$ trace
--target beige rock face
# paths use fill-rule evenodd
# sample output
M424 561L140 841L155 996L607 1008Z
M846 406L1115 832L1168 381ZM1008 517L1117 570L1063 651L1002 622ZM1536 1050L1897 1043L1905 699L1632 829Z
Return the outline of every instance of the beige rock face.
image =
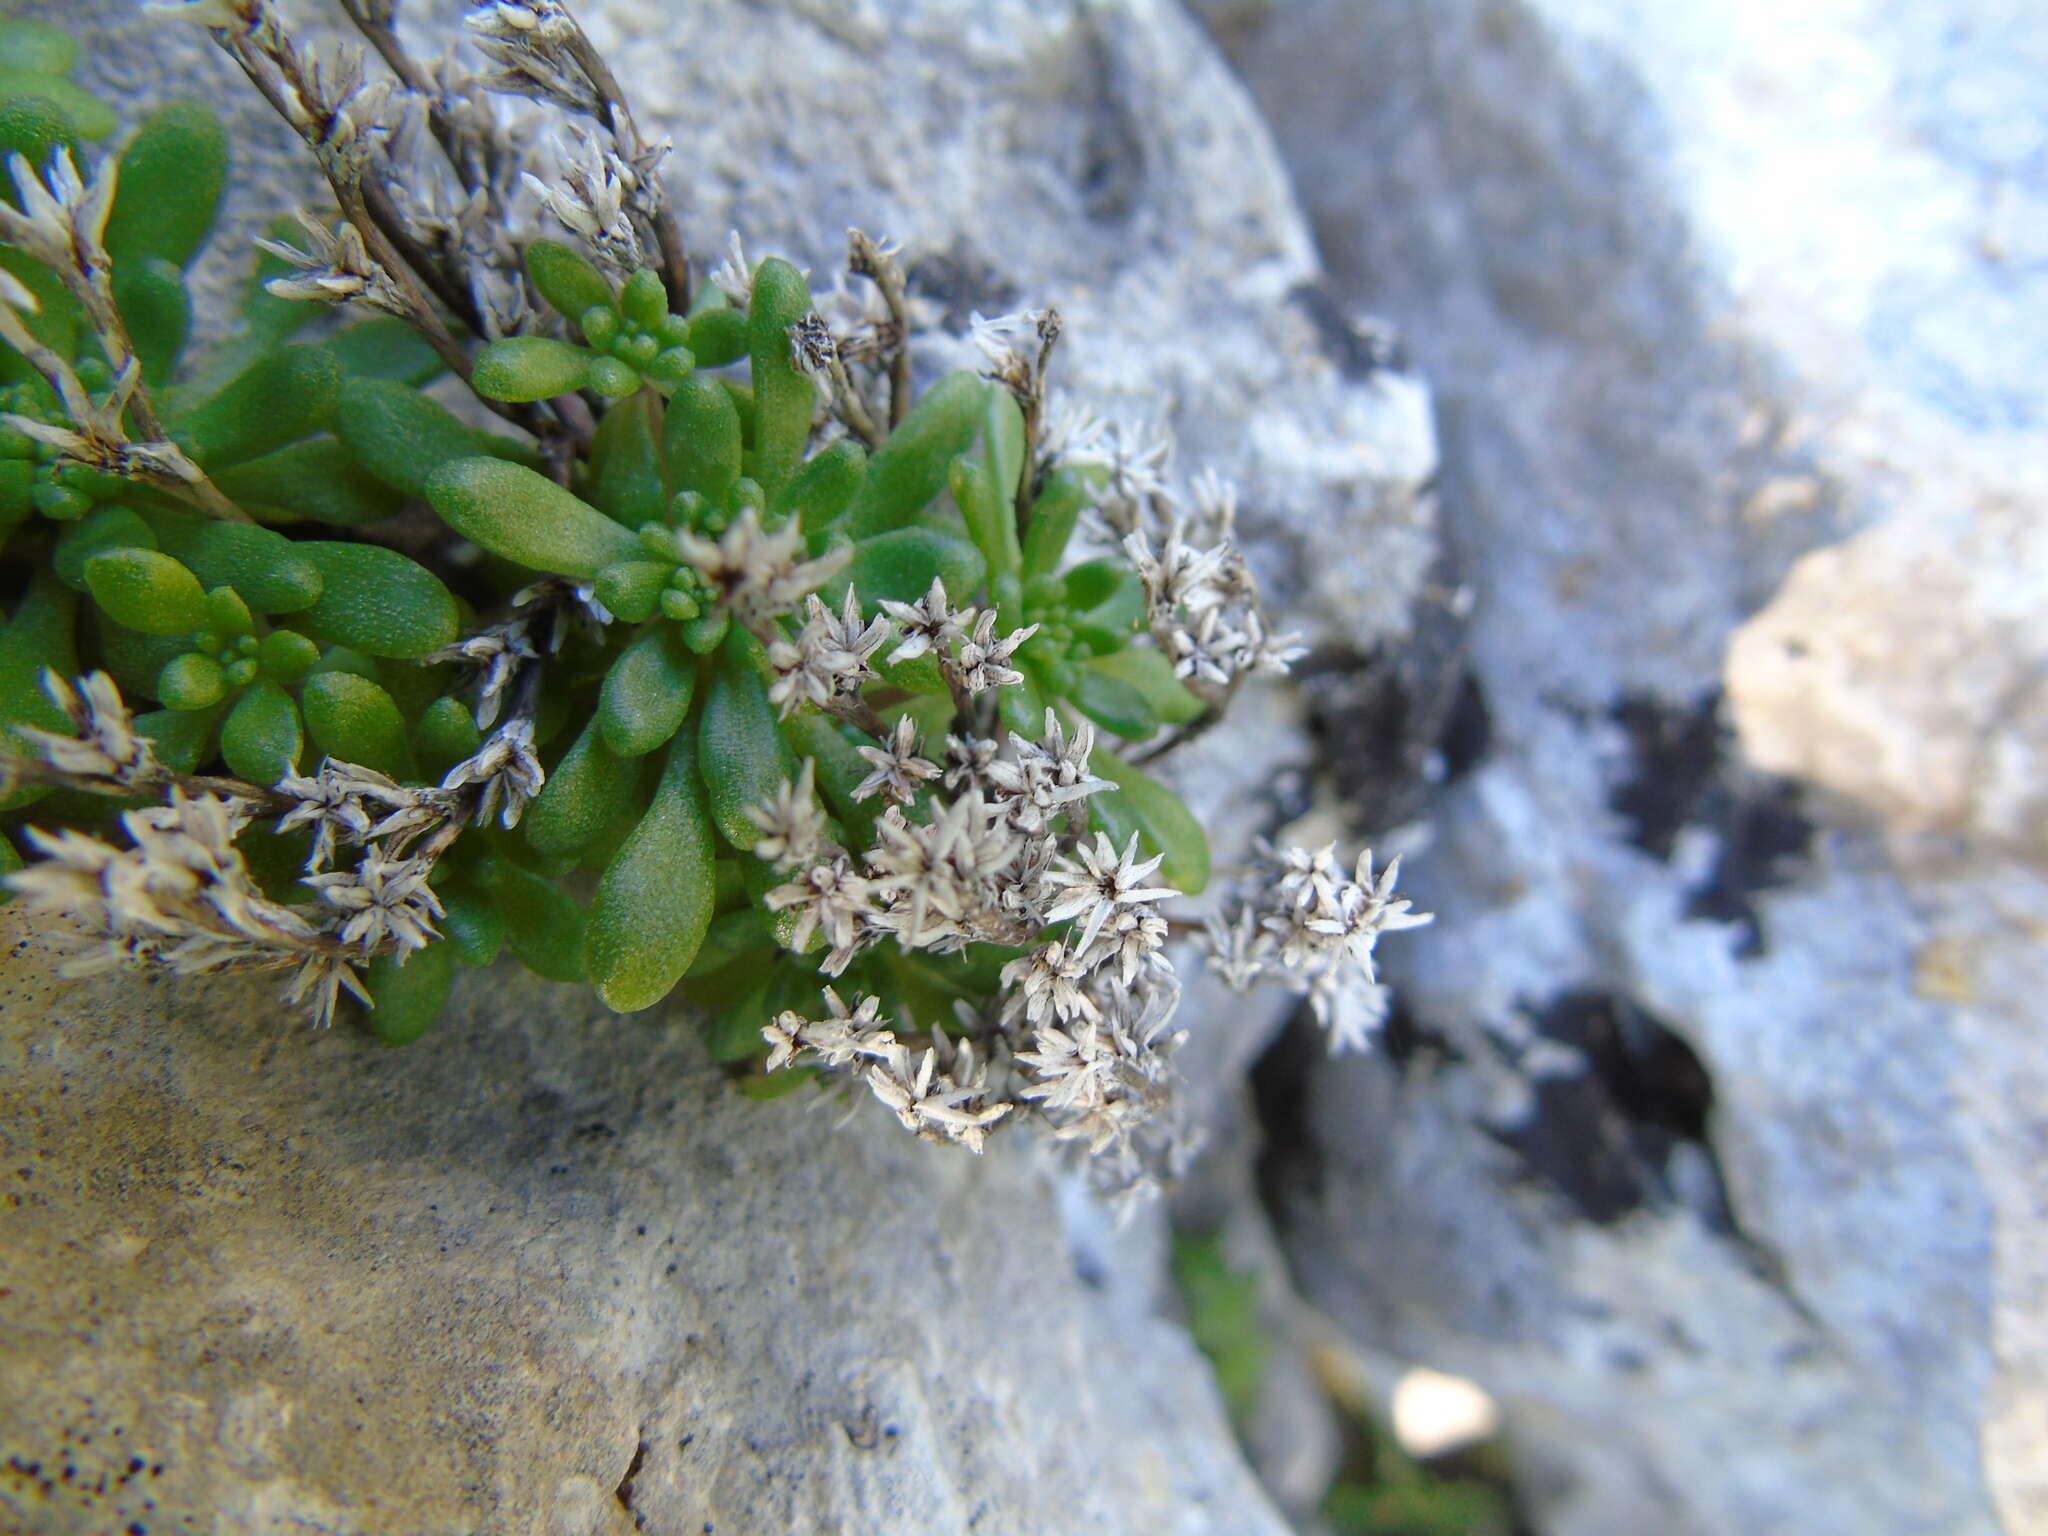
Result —
M1178 1329L1120 1305L1077 1278L1049 1187L1017 1156L945 1157L864 1109L849 1126L810 1092L764 1105L743 1101L699 1055L686 1020L605 1015L578 992L501 971L473 974L431 1044L392 1052L347 1029L308 1038L256 982L162 985L57 980L49 951L9 915L0 970L0 1448L0 1528L68 1536L115 1531L407 1533L995 1532L1261 1532L1281 1529L1234 1452L1204 1367Z
M2048 486L1970 495L1951 484L1960 504L1908 506L1873 528L1800 559L1771 603L1731 638L1725 675L1731 708L1748 753L1766 769L1794 774L1869 804L1889 820L1911 827L1973 832L2036 856L2048 851L2048 622L2039 597L2048 587L2048 541L2041 536Z

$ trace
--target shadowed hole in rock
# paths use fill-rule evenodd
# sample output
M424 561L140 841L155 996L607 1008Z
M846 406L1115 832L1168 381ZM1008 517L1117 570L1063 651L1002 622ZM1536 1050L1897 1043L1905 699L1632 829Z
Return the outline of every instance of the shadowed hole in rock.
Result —
M1426 812L1429 796L1456 771L1467 772L1484 752L1490 732L1483 698L1466 661L1464 620L1449 602L1426 597L1415 606L1411 639L1394 651L1366 653L1334 648L1317 652L1298 664L1295 673L1308 701L1308 720L1319 760L1356 831L1367 838L1415 820ZM1457 578L1446 558L1434 565L1426 591L1448 595L1457 589Z
M1529 1018L1534 1035L1521 1043L1519 1063L1533 1090L1528 1114L1514 1126L1488 1126L1489 1133L1520 1156L1531 1175L1563 1194L1585 1219L1606 1225L1646 1206L1685 1205L1720 1233L1734 1231L1719 1165L1707 1137L1714 1093L1704 1064L1679 1036L1631 1000L1610 992L1584 990L1562 993Z

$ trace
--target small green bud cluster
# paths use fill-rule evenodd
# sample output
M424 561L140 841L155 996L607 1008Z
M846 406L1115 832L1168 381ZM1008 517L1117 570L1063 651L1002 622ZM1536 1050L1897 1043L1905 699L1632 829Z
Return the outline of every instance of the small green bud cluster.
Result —
M616 290L597 268L563 243L537 239L526 247L526 272L535 290L548 305L580 329L585 345L537 335L507 337L489 344L477 356L472 383L481 395L504 402L531 402L584 390L605 398L629 397L646 385L665 394L684 382L698 366L719 367L736 360L745 350L744 318L721 306L708 306L689 318L669 311L669 296L659 272L638 269Z

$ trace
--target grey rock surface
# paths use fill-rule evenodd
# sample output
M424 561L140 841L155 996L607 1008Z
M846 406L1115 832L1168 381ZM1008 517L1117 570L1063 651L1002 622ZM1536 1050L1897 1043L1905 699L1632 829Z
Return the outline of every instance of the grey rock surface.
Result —
M1112 1241L1021 1149L948 1159L874 1119L736 1101L672 1018L609 1019L577 994L497 972L468 980L453 1023L402 1057L343 1032L310 1040L286 1028L262 989L57 983L36 943L16 930L0 979L0 1137L28 1177L8 1210L0 1434L20 1470L0 1474L11 1516L46 1531L99 1531L108 1515L236 1530L1264 1532L1282 1525L1245 1468L1186 1334L1161 1318L1160 1228ZM1170 4L665 5L617 0L579 8L644 112L680 146L672 174L693 246L716 251L731 226L828 274L850 223L903 240L918 289L948 320L1050 301L1069 322L1060 382L1114 414L1172 424L1188 444L1184 468L1214 464L1259 490L1244 517L1273 588L1319 639L1396 635L1435 550L1428 394L1411 374L1355 366L1348 337L1304 297L1321 279L1304 224L1255 111L1199 29ZM135 114L166 95L201 94L228 115L245 172L198 284L214 323L246 272L246 236L309 190L300 158L198 35L139 18L126 0L30 5L91 35L90 79ZM1300 724L1276 704L1255 736L1209 742L1190 783L1219 828L1244 821L1228 769L1305 761ZM1236 1012L1201 1021L1188 1064L1246 1060L1257 1038ZM1198 1103L1224 1096L1222 1067L1197 1078ZM415 27L460 9L407 7Z
M1204 1364L1146 1287L1083 1281L1049 1182L1018 1149L943 1158L867 1109L842 1126L839 1106L809 1095L753 1104L704 1060L687 1018L608 1015L584 993L501 971L470 974L433 1047L394 1053L347 1029L309 1038L279 1013L263 980L205 985L60 982L41 943L8 917L0 982L0 1132L10 1185L0 1217L0 1446L0 1525L60 1535L127 1528L386 1533L549 1532L1279 1532L1283 1528L1234 1450Z
M1530 1507L1546 1531L2044 1530L2043 1146L2040 1022L2038 830L2039 538L2027 536L2043 445L2042 145L2038 17L1998 3L1943 18L1893 5L1207 2L1201 8L1269 115L1343 299L1392 320L1439 395L1444 535L1473 594L1469 649L1489 747L1447 752L1434 841L1410 863L1410 891L1441 920L1385 955L1407 1002L1387 1055L1330 1070L1276 1056L1264 1069L1274 1209L1302 1285L1364 1344L1469 1373L1501 1396ZM1761 775L1755 765L1799 772L1894 819ZM1793 559L1847 533L1849 544L1810 559L1772 601ZM1739 741L1716 707L1725 675Z

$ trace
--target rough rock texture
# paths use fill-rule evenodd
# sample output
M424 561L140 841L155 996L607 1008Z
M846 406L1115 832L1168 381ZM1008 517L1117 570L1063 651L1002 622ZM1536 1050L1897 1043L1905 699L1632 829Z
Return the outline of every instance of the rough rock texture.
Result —
M1262 1064L1267 1190L1303 1286L1363 1343L1470 1373L1501 1395L1531 1509L1548 1531L2022 1530L2046 1528L2048 1264L2041 1233L2040 874L1978 844L1890 844L1856 816L1748 765L1797 770L1899 817L2038 850L2040 539L2029 536L2043 439L2043 218L2039 24L2022 5L1975 6L1968 19L1860 3L1669 8L1634 1L1208 2L1201 7L1267 110L1343 299L1390 318L1439 393L1444 534L1472 591L1472 700L1445 741L1434 843L1411 862L1411 891L1444 920L1386 953L1406 1000L1381 1058L1312 1069L1304 1038ZM1851 542L1803 563L1772 606L1729 646L1799 553L1857 528ZM1750 764L1719 718L1724 669ZM1324 738L1353 729L1335 689Z
M873 1112L851 1121L810 1094L756 1105L733 1094L680 1018L608 1016L582 993L497 972L471 977L433 1048L392 1053L345 1029L310 1039L278 1018L261 983L170 986L55 981L46 952L10 918L0 988L0 1141L7 1171L0 1281L8 1296L0 1357L0 1525L51 1533L176 1529L211 1513L221 1531L444 1532L1096 1531L1234 1533L1282 1529L1230 1445L1205 1367L1177 1327L1146 1314L1149 1298L1080 1279L1049 1185L1022 1156L937 1157Z
M1158 1227L1113 1242L1018 1151L948 1159L873 1121L734 1101L671 1020L608 1020L575 994L497 974L470 982L457 1021L405 1055L286 1029L259 989L58 985L27 943L0 968L5 1166L28 1170L4 1213L0 1426L10 1516L45 1531L100 1531L111 1509L148 1526L353 1531L1268 1531L1280 1526L1240 1461L1185 1334L1160 1320ZM754 251L786 250L828 276L848 223L903 239L917 289L957 329L970 313L1052 301L1068 318L1061 382L1120 416L1172 422L1190 445L1184 466L1223 465L1261 492L1244 514L1268 579L1321 640L1397 633L1434 551L1429 400L1415 377L1361 361L1362 341L1330 316L1306 229L1256 115L1202 33L1169 4L616 4L579 8L651 120L675 136L688 237L709 253L737 223ZM201 281L214 315L245 270L242 237L305 191L302 162L197 34L138 19L127 0L30 5L100 38L89 69L133 113L166 94L202 94L228 114L247 173ZM1295 716L1269 699L1254 735L1213 738L1189 771L1215 827L1249 824L1228 786L1310 756ZM1189 1057L1203 1103L1258 1043L1239 1010L1201 1020Z

